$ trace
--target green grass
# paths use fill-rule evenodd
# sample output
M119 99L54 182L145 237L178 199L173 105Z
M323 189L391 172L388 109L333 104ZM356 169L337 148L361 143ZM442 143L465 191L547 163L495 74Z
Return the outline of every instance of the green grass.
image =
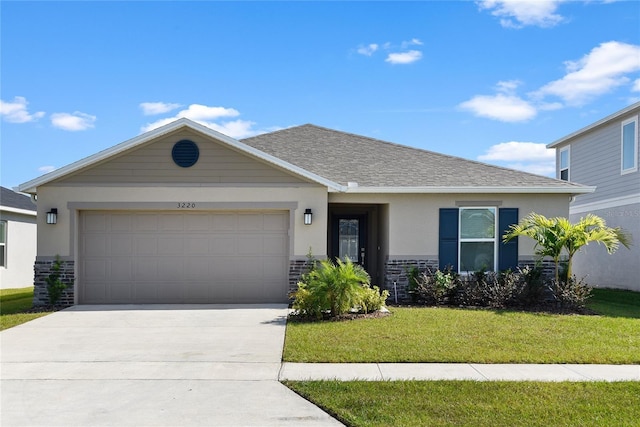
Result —
M6 289L0 290L0 330L4 330L24 323L51 313L52 312L26 313L32 306L33 294L33 287L16 289Z
M566 315L522 312L506 310L478 310L447 308L391 308L392 315L384 318L337 322L287 323L283 360L291 362L454 362L479 363L573 363L628 364L640 363L640 304L636 303L640 294L598 289L590 306L603 315Z
M640 426L640 382L620 382L616 383L590 382L575 383L442 381L432 382L419 381L363 382L316 381L312 382L284 382L287 386L350 426L492 426L533 426Z

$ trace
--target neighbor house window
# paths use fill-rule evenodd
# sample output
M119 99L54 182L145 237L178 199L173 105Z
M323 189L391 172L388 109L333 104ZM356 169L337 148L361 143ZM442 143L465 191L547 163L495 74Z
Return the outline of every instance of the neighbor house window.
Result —
M0 221L0 267L6 267L6 246L7 226L7 221Z
M471 208L460 208L459 231L459 270L462 272L470 272L482 270L489 271L494 271L497 257L496 252L496 226L497 216L495 207L475 207Z
M565 181L569 181L569 161L570 161L569 157L570 153L569 150L569 146L560 150L560 179Z
M637 171L638 167L637 161L638 157L638 138L637 117L622 123L621 159L621 173L627 173Z

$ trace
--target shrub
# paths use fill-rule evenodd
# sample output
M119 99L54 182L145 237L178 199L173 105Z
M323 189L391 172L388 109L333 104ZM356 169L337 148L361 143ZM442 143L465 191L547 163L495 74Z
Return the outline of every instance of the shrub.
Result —
M344 261L338 259L335 263L330 260L324 260L317 263L308 273L303 276L298 284L298 290L291 295L295 298L292 306L300 315L317 318L321 318L326 312L331 316L336 316L347 313L354 308L362 307L364 311L373 311L372 307L379 305L379 298L383 302L388 296L387 290L380 294L379 290L369 288L370 278L362 266L355 264L348 258Z
M45 278L46 284L47 282L48 297L50 305L55 306L59 301L64 291L68 286L62 282L61 277L60 271L61 267L61 261L57 255L56 258L52 265L52 272L49 276Z
M587 301L591 296L592 288L585 283L584 279L578 279L574 276L567 280L559 282L554 288L556 290L555 296L561 307L566 309L573 310L581 309L585 307Z
M386 299L389 297L389 291L387 290L380 291L379 286L373 286L372 288L368 287L364 287L362 295L361 307L363 312L366 313L374 312L380 310L385 304Z
M418 299L428 304L438 305L453 304L457 301L457 294L461 285L459 275L451 270L442 271L436 270L435 274L429 271L418 276L416 283L416 292Z

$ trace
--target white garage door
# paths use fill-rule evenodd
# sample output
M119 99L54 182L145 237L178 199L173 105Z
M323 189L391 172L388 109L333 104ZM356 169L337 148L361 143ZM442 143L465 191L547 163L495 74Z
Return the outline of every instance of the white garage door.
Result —
M284 211L190 212L109 212L85 211L80 214L79 266L79 302L87 304L134 303L258 303L287 301L288 277L288 241L289 213Z

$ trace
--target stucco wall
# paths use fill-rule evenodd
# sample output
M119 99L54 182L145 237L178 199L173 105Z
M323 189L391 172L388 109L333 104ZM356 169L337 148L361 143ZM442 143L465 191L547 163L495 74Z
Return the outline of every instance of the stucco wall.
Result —
M4 289L9 288L19 288L31 286L33 285L34 272L33 267L36 254L36 217L29 215L25 215L17 213L2 211L0 214L0 220L7 220L7 260L6 267L0 267L0 288Z
M311 247L314 254L326 254L327 202L327 191L325 187L284 187L280 188L266 187L255 188L247 187L192 187L182 186L166 187L144 186L137 187L59 186L48 185L38 188L38 213L40 232L38 236L38 256L46 258L57 256L75 258L78 220L77 215L81 209L112 210L178 210L178 203L193 203L196 207L189 210L246 209L293 209L293 236L290 251L292 257L304 257ZM52 208L58 208L58 222L54 225L45 224L46 212ZM308 226L303 225L303 211L308 208L313 210L313 224ZM34 266L32 259L30 269Z
M549 217L562 216L568 218L570 195L502 194L454 194L450 195L428 194L402 194L390 195L329 193L329 203L371 203L388 204L388 258L393 259L429 259L438 257L439 209L470 204L504 207L519 207L519 219L532 212L536 212ZM534 256L534 243L531 239L519 238L519 258L530 259Z

